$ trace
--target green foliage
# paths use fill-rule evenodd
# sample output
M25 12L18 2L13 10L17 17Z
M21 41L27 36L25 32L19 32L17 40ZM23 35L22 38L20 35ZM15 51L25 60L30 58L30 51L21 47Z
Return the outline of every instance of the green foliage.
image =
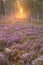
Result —
M31 1L33 0L30 0L30 6L32 15L35 15L40 14L38 15L43 14L43 1L41 0L33 1L35 0Z

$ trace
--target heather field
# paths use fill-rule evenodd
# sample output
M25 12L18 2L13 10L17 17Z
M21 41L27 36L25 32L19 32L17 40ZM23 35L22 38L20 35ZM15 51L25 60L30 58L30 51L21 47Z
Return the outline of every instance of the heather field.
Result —
M0 65L43 65L43 20L39 20L41 21L38 20L37 21L33 21L29 22L31 21L24 22L24 23L19 21L18 23L10 24L1 24L2 22L0 24Z
M43 0L0 0L0 65L43 65Z

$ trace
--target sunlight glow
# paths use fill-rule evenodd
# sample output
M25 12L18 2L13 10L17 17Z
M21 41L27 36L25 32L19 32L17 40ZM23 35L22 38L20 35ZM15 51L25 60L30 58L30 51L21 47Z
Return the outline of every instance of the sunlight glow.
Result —
M17 7L16 18L21 19L22 19L26 18L26 14L22 5L21 6L21 2L18 0L17 1Z
M23 9L20 9L20 13L23 13Z
M26 18L26 13L24 13L24 11L22 7L20 8L19 8L18 12L16 14L16 18L22 19Z

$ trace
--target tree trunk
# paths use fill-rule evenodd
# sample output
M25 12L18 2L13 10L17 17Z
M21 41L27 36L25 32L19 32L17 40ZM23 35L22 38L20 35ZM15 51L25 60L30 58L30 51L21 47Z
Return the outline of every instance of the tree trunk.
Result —
M6 14L5 10L6 6L6 5L3 0L0 0L0 18Z

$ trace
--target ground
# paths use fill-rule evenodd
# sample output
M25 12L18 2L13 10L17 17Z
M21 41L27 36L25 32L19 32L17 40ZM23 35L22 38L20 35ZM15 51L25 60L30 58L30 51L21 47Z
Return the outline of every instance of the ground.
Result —
M29 21L25 23L9 24L0 24L0 65L43 65L43 24L41 24L38 22L39 23L35 22L37 23L31 22L29 24Z

